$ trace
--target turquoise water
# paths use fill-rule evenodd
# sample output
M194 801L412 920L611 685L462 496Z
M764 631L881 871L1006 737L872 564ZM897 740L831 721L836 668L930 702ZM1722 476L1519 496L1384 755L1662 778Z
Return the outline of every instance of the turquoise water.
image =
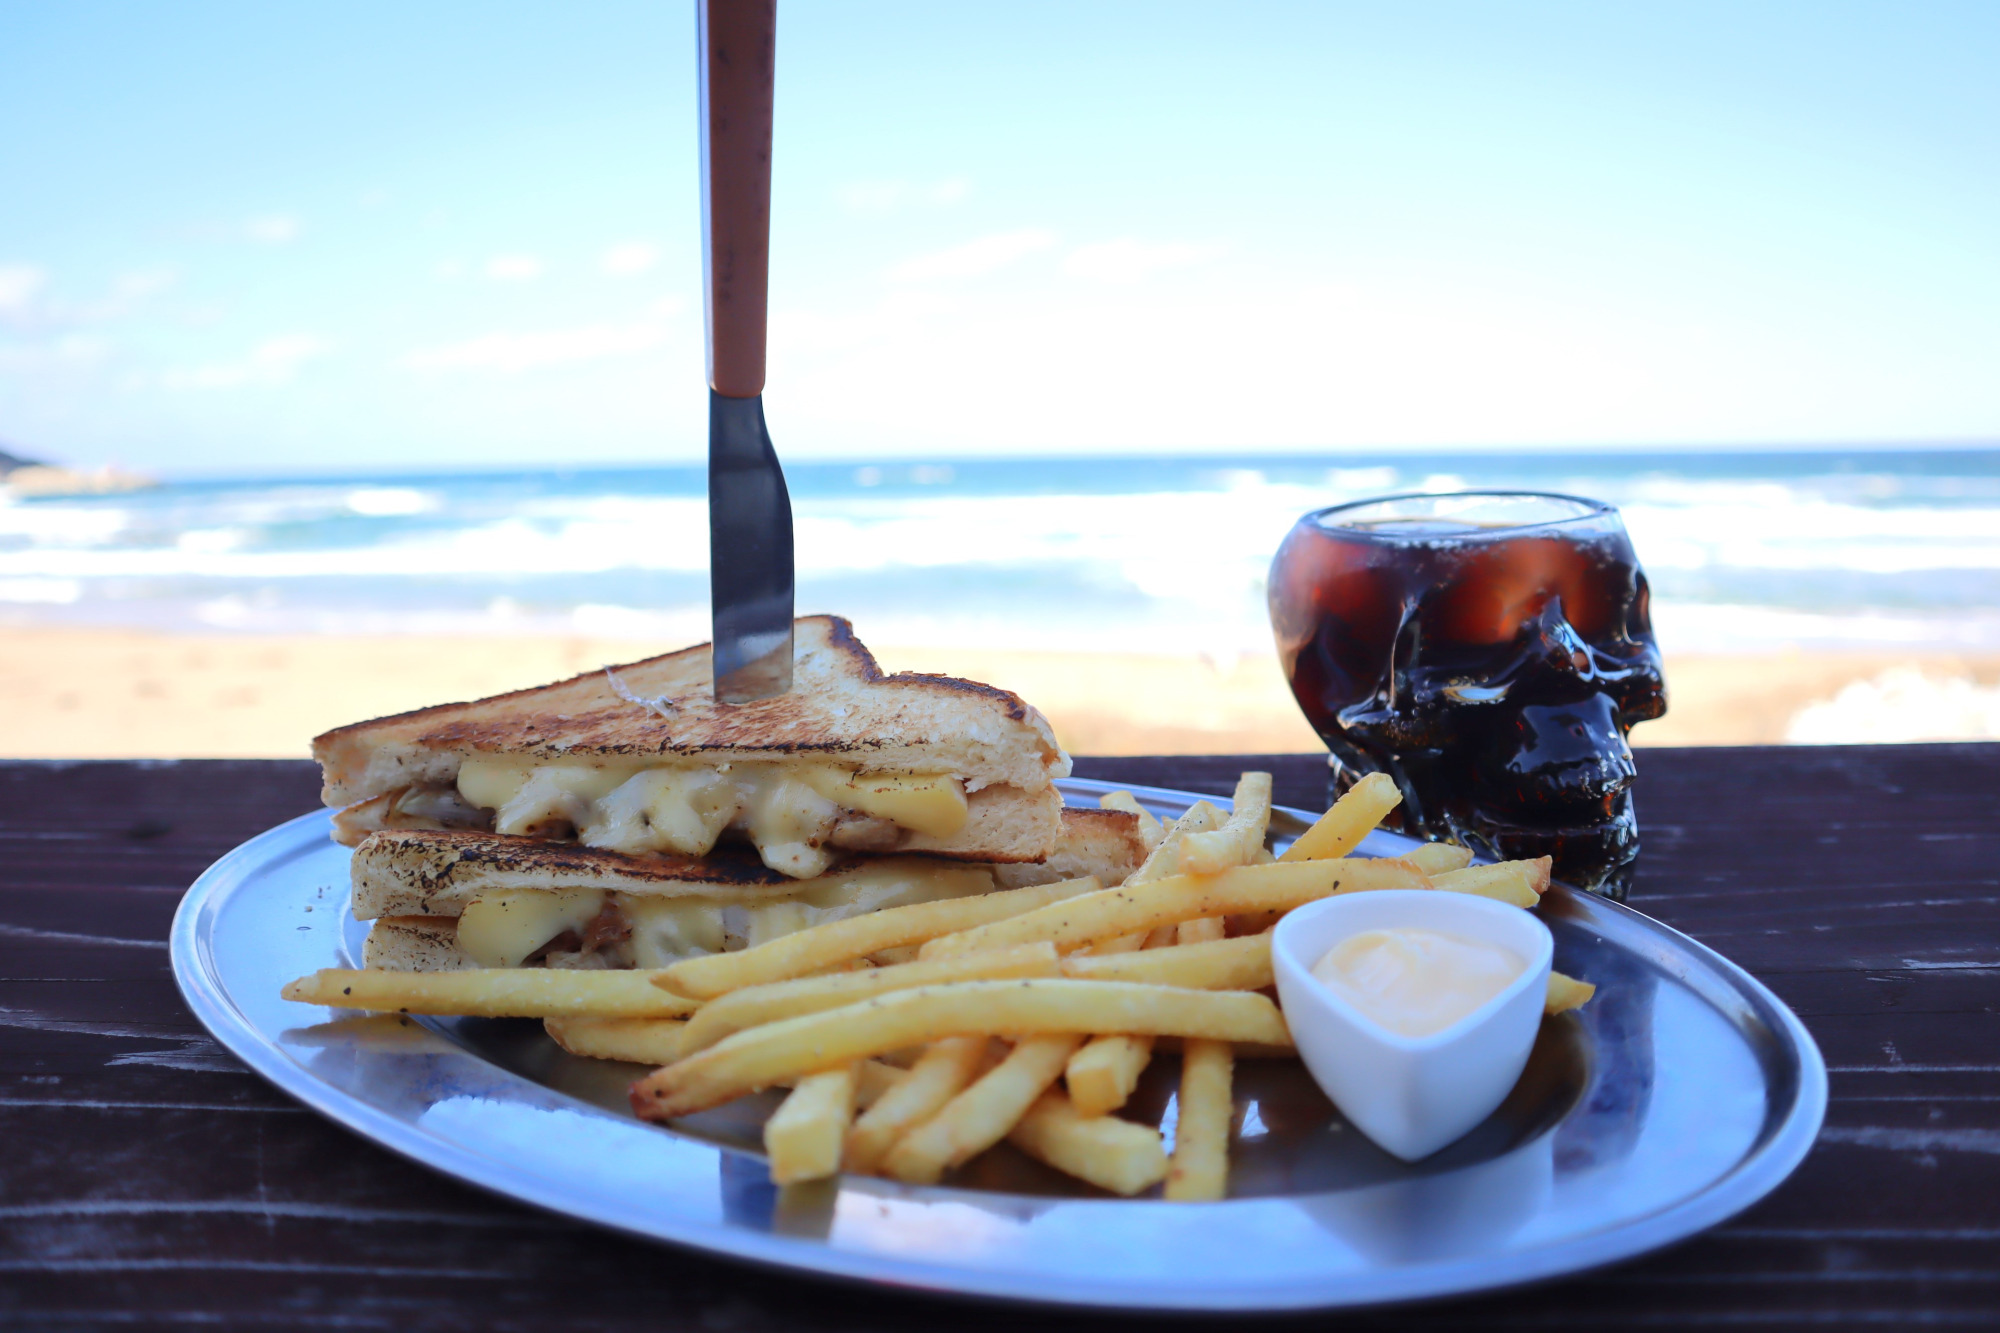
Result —
M2000 652L2000 450L1736 454L1472 455L975 460L791 465L802 610L839 610L877 642L1227 654L1266 650L1263 582L1271 554L1296 516L1315 507L1400 491L1496 487L1559 490L1619 505L1654 584L1658 635L1668 652L1865 648ZM558 632L688 641L706 638L705 475L698 466L568 471L186 481L127 496L0 501L0 620L258 631Z

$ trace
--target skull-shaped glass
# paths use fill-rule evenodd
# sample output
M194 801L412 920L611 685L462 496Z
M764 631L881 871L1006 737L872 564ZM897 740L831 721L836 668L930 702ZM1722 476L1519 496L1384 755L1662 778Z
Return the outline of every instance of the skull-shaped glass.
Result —
M1626 739L1633 723L1662 716L1667 704L1645 580L1616 509L1597 501L1553 494L1474 492L1391 497L1319 510L1298 520L1275 556L1270 582L1270 608L1281 661L1303 712L1331 749L1334 793L1370 771L1389 772L1404 792L1403 827L1501 857L1552 855L1558 878L1622 899L1640 847L1630 791L1636 768Z

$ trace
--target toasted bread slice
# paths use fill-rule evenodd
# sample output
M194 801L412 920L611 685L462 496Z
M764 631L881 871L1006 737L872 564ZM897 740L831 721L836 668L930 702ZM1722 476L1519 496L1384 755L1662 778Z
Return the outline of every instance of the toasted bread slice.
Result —
M796 621L794 686L784 695L739 706L720 705L713 699L709 644L580 676L563 682L475 701L437 706L332 730L314 738L313 753L324 769L323 803L338 808L411 786L450 787L468 754L503 754L550 761L676 759L718 763L809 758L880 771L956 774L973 790L1004 784L1032 794L1069 772L1069 763L1043 716L1010 691L940 675L884 674L844 618L817 615Z
M1000 888L1013 888L1057 882L1091 874L1108 886L1120 884L1144 862L1150 850L1140 831L1138 816L1125 811L1087 808L1066 808L1062 811L1063 833L1056 847L1043 862L994 866L995 881Z
M406 915L379 919L372 926L363 944L363 967L393 971L442 971L476 969L480 965L459 948L455 937L456 919Z

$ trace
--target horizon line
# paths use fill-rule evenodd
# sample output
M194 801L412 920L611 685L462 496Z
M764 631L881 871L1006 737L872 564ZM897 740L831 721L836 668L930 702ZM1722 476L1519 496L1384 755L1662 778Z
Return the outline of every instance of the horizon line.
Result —
M789 468L803 469L1035 463L1197 462L1230 464L1323 462L1336 465L1343 461L1378 465L1402 459L1486 459L1510 454L1527 458L1670 456L1788 457L1813 454L1838 455L1970 454L2000 452L2000 435L1991 438L1912 441L1871 441L1644 444L1442 445L1377 447L1273 448L1261 451L1176 449L1154 451L980 453L967 451L929 454L851 455L780 459ZM135 472L165 482L342 479L520 474L526 472L573 473L699 469L706 466L706 457L696 454L647 460L606 458L561 463L440 461L366 468L326 469L303 465L295 470L241 470L200 467ZM81 470L96 465L52 464Z

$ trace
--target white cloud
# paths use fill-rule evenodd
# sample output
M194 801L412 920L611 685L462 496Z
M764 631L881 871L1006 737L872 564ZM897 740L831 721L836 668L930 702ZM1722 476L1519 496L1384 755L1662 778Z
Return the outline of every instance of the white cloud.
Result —
M841 187L838 196L841 206L848 212L864 215L886 215L914 206L946 206L963 201L971 192L970 181L955 177L928 184L900 181L858 182Z
M644 272L652 268L659 260L659 251L652 245L639 242L628 242L612 246L604 251L600 261L603 272L616 276L629 276Z
M977 276L992 272L1030 254L1052 248L1057 243L1054 233L1045 229L1025 229L980 238L952 248L916 257L898 264L889 270L889 276L896 281L915 282Z
M45 338L57 338L69 330L119 320L131 315L148 299L173 286L179 275L171 268L132 271L119 275L101 295L83 300L65 300L47 291L47 274L38 267L23 265L0 265L0 321Z
M35 603L54 605L72 604L80 600L83 589L80 580L53 578L0 578L0 602Z
M22 264L0 265L0 314L13 315L25 315L46 283L47 273L38 267Z
M325 354L330 344L315 335L295 334L270 339L254 348L246 357L233 362L217 363L193 369L167 372L161 376L162 386L178 390L211 390L233 388L251 384L271 384L289 381L305 362Z
M495 256L488 260L484 270L487 277L499 281L522 281L536 279L543 271L542 261L536 256L521 254Z
M1525 305L1511 288L1483 289L1456 282L1335 284L1277 278L1189 292L1162 280L1122 289L1075 282L1051 293L1003 283L892 288L871 308L774 311L771 380L812 413L787 429L814 438L823 451L947 449L981 452L1064 448L1210 450L1251 442L1272 448L1586 442L1630 436L1642 409L1660 438L1694 437L1708 406L1689 399L1688 383L1728 393L1734 368L1700 334L1602 308L1581 309L1556 299Z
M244 224L243 233L249 240L261 244L284 244L296 239L301 229L301 222L294 215L272 214L251 218Z
M645 323L623 326L603 325L525 333L494 332L461 343L413 350L400 359L403 368L422 372L482 370L511 374L553 365L593 361L644 353L661 345L664 331L657 325Z
M1064 269L1070 275L1103 282L1135 282L1155 272L1198 262L1215 253L1212 248L1183 243L1157 243L1128 238L1120 238L1112 241L1078 247L1065 258Z

